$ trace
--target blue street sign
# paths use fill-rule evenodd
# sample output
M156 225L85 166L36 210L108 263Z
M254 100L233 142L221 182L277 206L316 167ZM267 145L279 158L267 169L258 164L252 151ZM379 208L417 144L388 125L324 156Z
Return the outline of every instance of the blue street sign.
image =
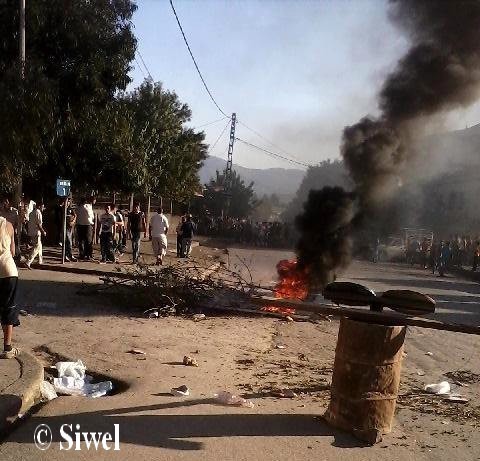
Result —
M57 179L56 182L56 191L58 196L61 197L68 197L70 194L70 188L71 184L70 180L61 179Z

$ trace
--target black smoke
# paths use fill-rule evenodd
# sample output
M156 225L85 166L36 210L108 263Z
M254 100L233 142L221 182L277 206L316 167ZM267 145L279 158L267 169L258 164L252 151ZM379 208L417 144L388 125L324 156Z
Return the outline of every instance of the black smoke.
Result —
M381 220L386 203L399 189L412 159L419 154L412 143L432 116L443 112L472 104L480 96L480 0L393 0L390 4L390 19L409 35L410 48L400 60L392 73L388 75L379 93L379 106L381 113L378 118L366 117L355 124L344 129L341 150L341 154L354 185L355 197L339 188L328 188L311 193L302 214L296 222L301 235L297 248L298 263L309 273L312 283L323 285L333 279L335 274L348 266L351 256L350 234L364 223L374 220Z

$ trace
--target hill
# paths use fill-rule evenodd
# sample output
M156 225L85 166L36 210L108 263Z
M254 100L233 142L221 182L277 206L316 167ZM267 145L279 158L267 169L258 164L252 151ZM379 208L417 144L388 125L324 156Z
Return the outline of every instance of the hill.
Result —
M305 170L279 168L257 169L243 167L234 164L233 169L248 183L254 181L254 189L258 197L262 197L265 194L277 194L283 203L287 203L292 199L299 187L305 174ZM202 168L199 173L201 184L208 183L210 179L214 177L216 170L222 171L226 166L226 160L213 156L211 156L206 159Z

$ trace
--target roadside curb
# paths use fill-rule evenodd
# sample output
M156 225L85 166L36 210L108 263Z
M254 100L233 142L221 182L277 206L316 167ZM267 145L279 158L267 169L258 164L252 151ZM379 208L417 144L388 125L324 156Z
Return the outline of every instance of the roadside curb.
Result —
M31 408L39 399L41 395L40 386L44 379L44 371L43 366L34 356L22 350L16 359L20 366L20 378L2 391L0 403L0 434L5 430L7 426L17 418L19 413L23 414Z

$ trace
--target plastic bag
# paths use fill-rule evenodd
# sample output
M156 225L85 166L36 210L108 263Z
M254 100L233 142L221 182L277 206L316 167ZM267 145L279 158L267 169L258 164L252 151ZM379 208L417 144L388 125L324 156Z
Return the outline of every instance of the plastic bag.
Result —
M54 378L54 387L57 393L64 395L83 396L95 398L105 395L114 388L111 381L107 381L96 383L92 383L88 382L83 379L78 379L68 376L64 376L60 378Z
M83 364L81 360L77 360L76 362L58 362L55 366L58 371L59 378L64 377L71 377L77 379L84 379L85 377L86 368L84 364Z
M47 400L50 401L58 397L58 396L53 385L49 382L44 380L40 385L41 397Z
M450 384L446 381L444 381L437 384L430 384L425 386L425 390L426 392L439 395L446 394L450 393L451 387L450 389Z
M217 402L224 405L240 406L242 407L253 408L254 406L253 402L231 393L227 391L220 391L214 395Z

